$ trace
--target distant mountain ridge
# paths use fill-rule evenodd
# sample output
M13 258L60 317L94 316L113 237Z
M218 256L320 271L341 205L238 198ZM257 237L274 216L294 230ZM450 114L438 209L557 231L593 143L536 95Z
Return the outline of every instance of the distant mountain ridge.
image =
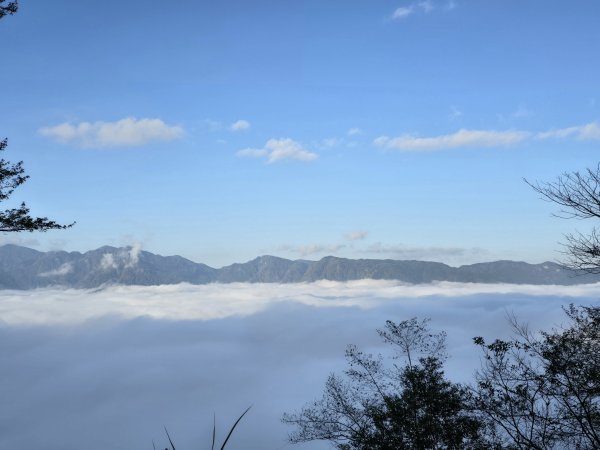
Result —
M61 286L71 288L94 288L106 285L148 285L175 284L183 282L194 284L245 282L254 283L282 283L311 282L319 280L345 281L363 279L385 279L417 284L439 281L549 285L570 285L600 282L600 275L578 273L556 263L531 264L513 261L498 261L453 267L439 262L382 259L350 259L327 256L318 261L290 260L273 256L261 256L245 263L237 263L217 269L177 256L161 256L132 247L119 248L106 246L85 253L58 251L42 252L15 245L0 246L0 289L18 289L22 290L53 286Z

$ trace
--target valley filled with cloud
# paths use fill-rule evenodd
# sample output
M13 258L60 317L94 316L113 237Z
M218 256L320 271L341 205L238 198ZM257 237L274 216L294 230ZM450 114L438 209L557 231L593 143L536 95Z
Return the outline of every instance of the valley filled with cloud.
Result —
M345 369L344 351L348 344L356 344L368 353L389 353L390 349L381 343L376 332L388 320L400 321L414 317L431 317L431 328L448 332L449 359L445 368L450 379L468 383L479 366L480 352L471 339L479 334L489 340L511 335L506 315L513 314L536 330L558 326L565 320L561 307L570 303L595 304L600 293L600 285L547 286L453 283L447 282L423 285L407 285L393 281L362 280L349 282L325 281L295 284L227 284L151 286L118 286L95 290L44 289L0 292L0 356L4 362L0 378L0 392L5 406L0 413L0 448L65 450L74 449L151 449L153 439L159 449L167 444L163 426L167 427L177 448L206 448L210 443L214 412L221 439L245 407L253 406L234 433L227 448L242 450L293 448L285 439L291 429L280 422L281 413L294 411L321 395L327 375ZM324 442L294 446L300 450L329 448Z

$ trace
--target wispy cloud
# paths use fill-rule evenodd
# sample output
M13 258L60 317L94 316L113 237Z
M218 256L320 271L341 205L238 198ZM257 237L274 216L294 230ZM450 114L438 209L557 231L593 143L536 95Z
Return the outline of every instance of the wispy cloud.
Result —
M118 269L117 268L118 266L112 253L104 253L100 261L100 267L104 270Z
M101 270L107 270L118 269L120 265L125 268L131 268L136 266L139 260L139 257L142 247L140 243L136 241L132 246L122 249L117 254L109 253L103 254L100 263Z
M455 133L430 137L419 137L408 134L393 138L382 136L375 139L374 144L381 147L406 151L429 151L453 148L470 147L492 147L512 145L523 141L532 135L531 133L519 131L470 130L465 129L461 129Z
M64 263L58 268L54 270L49 271L40 273L38 276L42 277L63 276L67 275L73 271L73 267L71 263Z
M278 247L278 250L281 251L297 254L303 257L314 255L334 254L346 247L344 244L308 244L306 245L286 245Z
M451 120L455 120L463 116L463 112L458 108L455 106L451 106L451 111L449 115L449 119Z
M445 10L449 11L454 9L457 7L457 3L453 0L449 0L444 7Z
M200 123L201 128L204 130L212 132L216 132L221 130L224 128L223 124L219 121L213 119L207 118L203 119Z
M307 162L315 159L319 156L317 154L306 149L299 143L289 138L283 138L281 139L272 139L268 140L263 148L249 148L243 149L237 152L237 155L242 157L265 158L267 159L267 163L272 163L288 159Z
M29 247L40 247L40 242L38 239L16 235L13 234L16 234L11 232L12 236L0 236L0 245L5 245L9 244L22 246Z
M410 15L414 12L414 8L411 6L408 7L400 7L395 10L392 15L393 20L394 19L401 19L409 16Z
M362 230L355 230L345 234L344 238L349 241L352 241L363 240L369 235L368 231Z
M385 255L398 259L421 260L441 260L445 261L449 259L481 257L486 255L487 253L484 249L478 248L444 247L433 246L429 247L421 247L409 246L402 244L384 244L377 242L366 248L363 252L378 255Z
M502 131L490 130L475 130L461 129L454 133L429 137L423 137L407 134L396 137L380 136L372 142L379 147L404 151L431 151L456 148L479 147L479 148L508 146L518 144L531 139L555 139L574 138L581 141L590 140L600 140L600 126L595 121L584 125L538 132L511 130Z
M317 147L323 149L331 149L339 146L343 144L344 140L340 138L330 137L331 138L326 138L317 143Z
M413 14L418 13L423 13L427 14L431 12L435 9L434 3L430 0L422 0L413 3L409 5L396 8L392 14L392 19L396 20L400 20L405 18Z
M592 122L584 125L559 129L555 129L536 134L536 138L541 139L549 139L553 138L558 139L562 139L570 137L573 137L578 140L600 140L600 126L596 123Z
M427 13L431 12L434 8L433 3L431 0L423 0L416 3L417 7L422 9L423 11Z
M261 158L266 156L270 153L265 149L246 148L241 150L236 153L238 156L242 157Z
M517 119L521 119L531 117L535 115L533 111L528 108L524 105L522 104L518 106L518 108L510 115L514 118Z
M237 121L231 124L230 126L230 130L233 131L242 131L250 129L251 125L249 121L243 120L237 120Z
M113 122L82 122L75 124L66 122L58 125L39 129L39 133L60 143L73 145L84 148L128 147L145 145L150 143L176 140L182 137L184 133L183 127L176 125L168 125L159 118L147 118L137 119L133 117L129 117Z
M357 127L353 127L355 128L351 128L347 131L347 135L350 136L356 136L362 134L363 130Z

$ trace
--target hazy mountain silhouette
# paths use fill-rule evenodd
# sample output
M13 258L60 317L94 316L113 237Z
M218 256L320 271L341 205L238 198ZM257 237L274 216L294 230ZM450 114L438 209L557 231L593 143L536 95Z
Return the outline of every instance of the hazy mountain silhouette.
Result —
M566 285L600 282L600 275L578 273L552 262L538 264L510 261L498 261L453 267L437 262L404 260L350 259L328 256L318 261L292 260L271 256L261 256L245 263L237 263L217 269L176 256L160 256L132 247L118 248L106 246L85 253L60 251L42 252L14 245L0 246L0 289L30 289L51 286L61 286L75 288L93 288L109 284L144 285L174 284L184 282L193 284L245 282L281 283L308 282L320 280L344 281L362 279L385 279L417 284L439 281L473 282L482 283L549 284Z

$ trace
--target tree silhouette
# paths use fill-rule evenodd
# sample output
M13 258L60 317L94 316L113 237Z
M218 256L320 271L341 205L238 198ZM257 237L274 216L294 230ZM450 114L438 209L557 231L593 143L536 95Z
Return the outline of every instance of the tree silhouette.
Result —
M283 416L283 422L296 426L296 430L290 436L290 442L297 443L318 440L328 441L338 450L420 450L433 449L462 450L489 449L494 447L483 440L484 424L471 412L469 391L465 387L446 380L443 371L445 333L435 334L429 331L426 320L420 321L414 318L397 323L388 321L384 330L379 330L380 337L396 349L396 357L388 365L382 356L376 357L362 353L354 346L349 346L346 355L351 367L345 372L346 377L331 375L327 381L322 399L306 405L301 411Z
M71 227L74 223L67 225L62 225L45 217L30 217L30 210L23 201L19 207L0 211L0 232L45 231L52 229L63 229ZM6 201L17 187L24 183L30 177L24 174L23 161L14 164L2 158L0 161L0 202ZM4 151L7 146L7 138L0 142L0 151Z
M2 6L2 4L7 0L0 0L0 18L4 17L6 15L11 15L17 12L18 6L18 2L16 1L9 2L6 6Z
M63 229L71 227L74 223L67 225L62 225L45 217L31 217L29 209L23 201L19 207L0 211L0 232L45 231L53 229ZM12 163L2 158L0 161L0 202L6 201L17 187L24 183L30 177L24 174L23 162ZM17 1L13 1L3 6L6 0L0 0L0 19L7 15L11 15L17 12L18 6ZM0 141L0 152L4 151L8 144L7 138Z
M519 324L513 316L510 321L517 336L510 340L497 340L487 345L481 336L473 339L483 350L483 366L476 376L475 405L505 448L524 450L591 450L600 448L600 307L571 306L564 309L571 325L534 334L525 325Z
M561 209L556 215L557 217L583 219L600 218L600 164L594 168L589 168L582 172L564 173L553 182L533 183L525 180L543 199L559 205ZM564 244L566 257L565 264L573 269L577 269L596 274L600 274L600 232L597 228L594 228L587 234L577 232L566 235Z

